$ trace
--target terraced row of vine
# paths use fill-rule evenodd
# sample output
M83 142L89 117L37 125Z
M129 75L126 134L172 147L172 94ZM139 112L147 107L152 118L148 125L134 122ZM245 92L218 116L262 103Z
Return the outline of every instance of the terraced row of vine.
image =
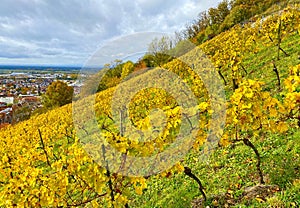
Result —
M91 158L82 146L73 124L72 105L67 105L30 119L14 126L10 126L0 132L0 206L34 207L65 206L84 206L88 204L97 207L129 207L130 201L130 191L134 188L137 194L143 194L143 190L147 187L147 177L127 177L120 173L111 172L107 167L98 165L97 158ZM280 44L284 39L294 33L300 34L300 11L295 7L287 7L281 14L270 16L266 20L243 26L237 26L200 46L205 53L212 61L226 85L229 81L233 83L233 90L228 89L227 116L224 133L216 136L220 139L219 145L226 145L237 142L242 142L257 152L251 141L268 132L281 134L292 128L300 128L300 65L290 66L289 75L284 81L284 87L280 93L281 99L262 88L264 84L260 79L247 79L248 70L243 65L244 58L252 53L256 53L261 46L274 46L278 48L278 54L282 53L287 54ZM96 135L94 139L106 138L106 143L111 145L124 156L144 157L162 152L175 140L182 123L182 108L171 95L157 88L151 88L141 91L134 97L129 106L130 120L135 127L141 130L148 130L143 139L132 140L126 137L115 123L120 121L115 121L111 112L111 99L114 95L115 87L96 94L95 109L98 127L101 131L101 138ZM196 112L200 120L197 132L190 132L196 135L192 151L200 151L201 147L206 141L212 111L209 96L200 77L194 72L192 68L178 59L165 64L163 68L178 75L190 88L197 98L198 104L195 109L189 109L192 113ZM151 110L157 108L161 109L167 117L162 123L166 126L151 140L147 139L153 134L151 119L161 119L161 114L155 112L149 117ZM157 175L161 177L167 177L171 174L184 173L191 176L190 167L184 167L180 162ZM188 59L195 60L199 59L198 48L188 54ZM146 79L154 72L149 72L127 81L127 83L134 83L134 79ZM265 182L259 163L260 157L257 153L258 164L257 169L261 184ZM81 101L81 114L88 115L86 103L90 103L85 101ZM79 121L78 125L82 125L82 129L90 127ZM99 148L91 142L89 149ZM122 164L124 157L119 159Z

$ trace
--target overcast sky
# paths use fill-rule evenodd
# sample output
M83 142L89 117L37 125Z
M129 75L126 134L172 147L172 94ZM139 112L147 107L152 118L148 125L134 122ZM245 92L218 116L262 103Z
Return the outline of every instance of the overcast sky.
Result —
M217 5L219 0L128 0L0 0L0 65L10 64L19 65L82 65L101 47L114 39L140 32L166 32L171 33L181 30L188 23L197 17L200 12Z

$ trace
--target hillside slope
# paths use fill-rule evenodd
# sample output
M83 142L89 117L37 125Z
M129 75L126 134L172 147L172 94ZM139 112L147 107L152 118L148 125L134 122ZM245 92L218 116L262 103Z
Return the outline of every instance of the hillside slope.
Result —
M144 90L132 99L130 107L132 114L130 118L134 126L142 130L152 129L150 115L154 115L154 120L161 118L159 113L150 114L153 108L161 108L166 115L166 126L157 137L149 142L136 141L126 137L119 128L120 122L114 120L111 110L112 104L110 100L114 95L116 88L110 88L96 95L77 102L83 118L96 115L96 126L103 134L93 133L94 127L84 120L74 120L72 105L61 107L0 131L0 206L9 207L29 207L69 206L82 207L86 206L101 207L185 207L206 205L212 207L300 207L299 159L300 149L300 62L299 58L300 48L299 43L300 19L299 8L285 8L283 13L273 16L267 21L254 25L237 26L207 42L189 53L182 59L201 64L200 48L211 59L224 83L227 100L226 122L223 134L214 135L220 140L217 147L204 157L202 144L205 144L212 111L212 105L203 83L192 67L179 60L175 60L163 66L166 70L178 75L196 96L198 103L196 109L190 108L186 111L199 112L200 122L193 147L185 157L161 173L153 176L124 177L121 167L119 174L110 172L116 165L106 161L112 161L122 164L127 156L142 157L164 151L175 139L183 122L181 116L182 107L170 94L158 89ZM255 194L254 198L246 198L244 190L263 182L274 187L267 193ZM107 157L102 164L100 159L107 156L106 143L111 144L122 156L114 161ZM158 68L126 81L124 85L132 86L140 79L149 80ZM183 167L189 167L193 174L201 179L207 199L205 203L196 181L189 177L188 169ZM79 139L80 134L87 136L88 154ZM88 110L93 101L95 97L95 113ZM90 156L96 148L98 155ZM149 171L145 162L145 172ZM106 138L107 142L103 142L101 138ZM254 153L255 148L260 156ZM98 143L103 145L100 149Z

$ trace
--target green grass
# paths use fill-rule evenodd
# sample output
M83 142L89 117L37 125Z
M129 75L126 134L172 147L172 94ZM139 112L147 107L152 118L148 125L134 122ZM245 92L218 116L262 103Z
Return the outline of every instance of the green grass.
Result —
M280 207L300 206L300 175L299 171L300 167L300 132L290 130L287 134L282 136L274 135L266 135L259 140L254 142L262 157L262 167L265 179L267 184L275 184L279 186L281 190L272 197L268 199L264 202L260 202L256 199L248 201L247 200L235 205L234 207L266 207L270 205ZM244 188L258 184L258 175L255 168L256 160L255 156L251 149L242 144L215 149L206 161L197 160L201 157L201 152L191 152L186 158L185 165L190 167L197 176L201 179L208 197L207 205L211 207L214 196L223 193L230 193L234 199L238 199L243 192ZM193 199L201 197L197 184L192 180L183 174L177 174L167 178L153 178L149 180L148 189L144 191L143 195L139 196L132 193L132 201L130 205L132 207L190 207Z
M288 56L287 56L282 52L280 52L280 58L281 59L277 60L277 46L273 44L274 45L265 45L258 41L257 48L257 52L253 54L253 52L246 54L242 64L247 72L247 74L243 72L244 79L252 79L261 81L265 83L264 88L265 91L269 91L272 95L277 96L283 88L283 80L289 76L290 67L295 66L300 63L300 35L296 32L283 38L281 45L281 48L287 52ZM231 70L227 70L222 72L225 77L227 84L225 87L226 98L229 99L233 92L232 86L231 75ZM279 88L276 74L273 70L273 59L279 72L281 84Z
M266 83L266 90L278 89L277 84L277 80L276 75L273 70L273 65L272 61L275 60L275 63L280 75L281 81L288 76L289 68L290 66L294 66L300 63L300 58L299 60L300 52L300 37L298 33L295 33L290 36L283 39L281 46L287 53L290 56L286 56L280 51L280 60L277 60L277 46L261 46L256 54L250 54L245 57L247 57L244 61L245 68L248 72L247 78L254 79L258 79Z

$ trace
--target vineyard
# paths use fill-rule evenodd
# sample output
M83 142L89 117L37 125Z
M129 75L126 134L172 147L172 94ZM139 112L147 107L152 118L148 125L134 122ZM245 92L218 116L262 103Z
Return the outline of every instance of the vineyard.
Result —
M247 24L237 25L195 48L186 54L163 65L162 69L156 68L126 80L116 87L110 88L75 102L34 117L13 126L9 126L0 131L0 207L7 207L206 207L300 207L300 201L300 79L300 14L299 5L292 5L285 8L279 12ZM159 160L159 167L147 166L145 158L162 154L172 146L177 137L188 138L180 140L181 149L172 148L169 155L178 155L174 161L165 160L164 155ZM122 87L129 89L132 97L128 109L123 109L119 103L128 102L125 97L117 96L118 100L112 100L118 93L122 94ZM143 80L154 80L152 84L160 87L150 87L135 93ZM184 84L179 88L170 89L170 84L182 80ZM258 188L265 191L257 192L252 196L246 190ZM109 145L115 149L114 156L109 155ZM224 88L224 96L216 85L221 83ZM199 76L194 70L198 68L203 76ZM193 96L186 95L180 91L191 92ZM207 57L212 63L206 63L203 57ZM140 131L128 131L131 126ZM175 76L166 76L165 71ZM132 158L139 158L136 164ZM176 99L176 95L184 100ZM171 78L170 82L162 83Z

